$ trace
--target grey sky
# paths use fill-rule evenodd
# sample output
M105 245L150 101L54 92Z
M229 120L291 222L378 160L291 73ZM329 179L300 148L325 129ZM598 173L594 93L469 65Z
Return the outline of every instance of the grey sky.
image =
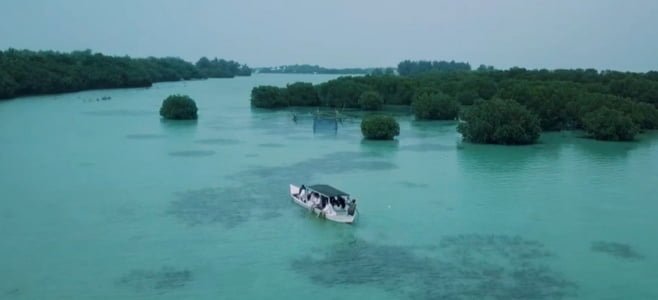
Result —
M429 59L467 61L476 66L482 63L504 68L515 66L534 68L569 68L582 67L644 71L658 68L658 1L648 0L613 1L609 0L498 1L352 0L317 1L305 0L262 1L160 0L114 0L108 1L76 0L0 0L0 48L50 49L64 51L87 49L115 55L148 56L178 56L194 62L201 56L214 56L236 60L254 66L266 66L301 63L318 64L331 67L393 66L403 59Z

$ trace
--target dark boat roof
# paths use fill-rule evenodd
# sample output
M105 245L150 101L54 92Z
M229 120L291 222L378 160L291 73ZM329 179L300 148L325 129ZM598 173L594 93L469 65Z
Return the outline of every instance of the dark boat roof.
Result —
M337 189L329 185L323 184L316 184L318 185L313 185L309 186L309 188L319 193L330 197L345 196L349 196L349 194L340 190Z

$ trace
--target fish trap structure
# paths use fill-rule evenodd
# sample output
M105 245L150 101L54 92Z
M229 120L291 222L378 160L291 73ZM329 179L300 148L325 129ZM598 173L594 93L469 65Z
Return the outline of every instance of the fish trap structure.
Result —
M317 110L313 115L313 132L330 132L337 133L339 125L340 124L342 125L344 121L347 121L353 118L353 117L341 112L337 110L333 111L323 111Z
M336 110L334 111L322 111L318 110L305 116L312 116L313 126L313 133L337 133L339 124L343 124L344 120L348 120L352 117ZM299 114L292 113L292 118L294 122L304 118L304 116Z
M322 132L330 132L337 133L338 129L338 123L339 123L338 119L332 116L317 114L313 116L313 133Z

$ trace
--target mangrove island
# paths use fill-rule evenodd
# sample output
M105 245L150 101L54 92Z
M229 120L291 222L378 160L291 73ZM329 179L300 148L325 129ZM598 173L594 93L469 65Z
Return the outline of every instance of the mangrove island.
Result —
M541 131L582 130L591 138L602 140L633 140L637 133L658 128L658 71L642 73L587 69L530 70L516 67L500 71L484 64L473 70L469 63L437 61L404 61L398 64L398 75L380 73L361 76L344 76L320 84L300 83L289 84L285 87L259 86L252 89L251 102L254 107L274 109L292 106L323 106L337 108L376 110L388 105L406 105L419 120L460 120L459 130L468 141L479 143L508 144L528 144L536 141Z
M111 56L95 53L89 50L66 53L51 51L36 51L10 49L0 52L0 99L7 99L20 96L74 92L83 90L121 88L148 87L157 82L212 78L231 78L235 76L247 76L251 75L251 69L234 61L202 58L195 64L176 57L157 58L153 57L143 58L131 58L127 56Z

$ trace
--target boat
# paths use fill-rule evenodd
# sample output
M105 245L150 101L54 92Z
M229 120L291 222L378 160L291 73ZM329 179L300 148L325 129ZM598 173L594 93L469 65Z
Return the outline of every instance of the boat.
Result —
M297 186L290 183L290 196L295 203L305 208L320 217L335 222L349 224L353 224L358 214L356 207L356 199L350 197L350 195L329 185L321 184L306 186L305 185Z

